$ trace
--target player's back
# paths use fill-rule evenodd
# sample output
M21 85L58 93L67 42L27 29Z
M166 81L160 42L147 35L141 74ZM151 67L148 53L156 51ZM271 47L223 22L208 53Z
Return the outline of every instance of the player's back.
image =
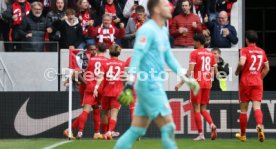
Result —
M212 81L211 83L212 78L211 73L212 69L211 68L217 65L215 58L212 52L211 52L204 48L200 48L195 50L190 54L190 64L195 64L194 71L194 77L199 83L201 88L211 88L211 87Z
M264 50L256 46L249 46L241 49L240 54L241 58L245 58L246 60L244 67L243 67L240 81L240 85L243 86L259 86L263 85L263 82L261 76L261 72L264 66L264 63L267 63L268 61L265 53Z
M85 78L87 82L86 90L91 90L89 91L93 92L93 89L96 84L96 78L97 78L102 74L104 73L104 68L108 60L109 59L103 56L94 56L89 59L88 66L85 73ZM102 86L105 83L101 83L101 88Z
M140 73L140 77L141 78L137 80L137 85L154 84L158 84L161 88L163 85L163 78L160 78L160 73L164 73L165 57L165 52L170 49L170 45L168 37L168 31L166 27L162 27L162 28L156 24L153 20L149 20L139 29L136 37L136 41L134 47L135 50L140 51L143 53L138 70L138 72L142 72L144 73ZM144 79L147 78L146 81L141 79Z
M125 62L122 61L116 58L111 58L106 62L105 69L105 79L104 92L104 96L115 97L119 96L123 88L123 82L122 82L120 77L123 72L124 72Z

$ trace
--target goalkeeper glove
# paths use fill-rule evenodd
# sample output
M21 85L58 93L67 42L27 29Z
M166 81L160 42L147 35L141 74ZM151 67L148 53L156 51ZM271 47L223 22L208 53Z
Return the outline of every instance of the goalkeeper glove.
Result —
M197 95L200 89L200 87L198 83L194 78L188 77L186 75L182 75L181 77L182 81L183 79L186 85L187 84L188 87L192 90L194 95Z
M133 92L133 83L131 82L127 82L124 88L122 93L120 94L119 99L118 97L120 103L122 104L120 105L127 106L132 102L134 101Z

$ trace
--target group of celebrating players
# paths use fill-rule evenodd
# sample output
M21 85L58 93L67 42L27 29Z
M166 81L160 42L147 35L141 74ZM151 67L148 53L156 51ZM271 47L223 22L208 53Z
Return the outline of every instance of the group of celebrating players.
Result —
M205 38L201 33L194 36L194 46L195 50L191 52L188 71L184 71L181 66L175 59L170 49L168 37L168 30L164 25L167 19L171 17L169 4L167 0L149 0L148 4L148 8L152 18L142 26L137 32L133 55L130 63L130 58L125 62L118 59L122 48L114 43L109 49L110 60L104 56L106 49L105 44L99 44L95 56L91 56L89 60L88 66L84 73L78 74L80 80L85 86L80 88L83 111L73 123L72 130L78 128L78 133L77 138L81 138L88 115L93 108L94 132L94 139L112 139L112 133L116 125L118 113L121 106L120 101L131 105L132 124L130 128L120 137L115 146L115 149L130 148L136 139L144 135L152 119L160 129L164 149L173 149L177 148L174 138L174 133L175 127L172 116L172 112L165 91L162 86L164 81L153 78L163 72L165 62L173 71L179 75L182 80L176 87L177 90L185 83L191 90L190 98L193 105L195 120L199 135L194 139L195 141L206 140L202 130L202 124L201 115L209 123L211 131L211 139L215 140L217 136L216 126L213 121L211 116L207 110L210 98L210 91L212 84L212 77L218 74L216 59L210 51L204 48ZM248 31L246 34L246 41L247 47L240 49L240 60L236 70L235 75L240 75L239 95L240 97L240 133L236 133L236 138L242 141L246 141L246 132L248 104L252 101L255 115L257 132L259 141L263 142L265 138L263 127L263 115L261 109L261 102L263 94L263 80L269 71L269 64L264 50L256 46L258 38L256 31ZM142 71L148 73L153 67L156 71L154 75L143 81L136 78L137 72ZM121 75L125 67L129 67L125 85L122 80ZM127 98L131 92L130 96L137 96L137 103L133 112L134 107L133 100ZM63 132L68 137L73 137L68 135L68 129ZM99 116L102 110L102 117ZM135 85L135 94L134 91L134 83ZM102 131L100 134L100 127Z
M121 105L118 100L118 98L123 89L124 85L122 79L124 72L125 68L127 68L130 62L130 58L125 62L118 59L121 52L121 48L118 44L113 44L109 49L110 58L105 57L107 46L103 43L98 45L97 49L91 50L87 55L89 59L87 68L83 71L74 71L72 78L78 81L79 90L80 94L80 103L83 107L83 111L76 120L72 123L72 130L78 129L77 139L82 138L87 118L91 110L92 112L92 117L94 125L94 139L112 139L112 136L117 136L120 134L114 131L117 122L117 118ZM131 118L134 110L135 102L134 101L129 104L131 114ZM69 136L67 128L64 132L65 137L74 138L74 136ZM102 128L102 133L100 133L100 128Z

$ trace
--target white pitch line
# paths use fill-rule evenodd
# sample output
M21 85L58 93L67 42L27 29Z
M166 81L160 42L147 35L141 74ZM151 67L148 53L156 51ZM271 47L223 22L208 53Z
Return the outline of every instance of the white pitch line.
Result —
M58 146L68 143L72 142L72 140L67 140L65 141L59 142L54 144L47 147L42 148L44 149L52 149Z

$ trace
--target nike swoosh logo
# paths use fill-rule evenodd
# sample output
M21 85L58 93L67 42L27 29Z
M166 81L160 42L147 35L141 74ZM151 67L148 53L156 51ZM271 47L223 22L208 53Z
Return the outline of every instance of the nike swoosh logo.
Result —
M68 117L69 113L67 112L59 114L44 118L39 119L35 119L30 117L27 112L27 105L29 101L30 97L29 97L21 107L18 112L15 118L15 119L14 125L16 132L23 136L31 136L39 134L58 126L64 123L68 122ZM72 117L73 119L77 117L82 111L82 108L75 110L72 111Z

